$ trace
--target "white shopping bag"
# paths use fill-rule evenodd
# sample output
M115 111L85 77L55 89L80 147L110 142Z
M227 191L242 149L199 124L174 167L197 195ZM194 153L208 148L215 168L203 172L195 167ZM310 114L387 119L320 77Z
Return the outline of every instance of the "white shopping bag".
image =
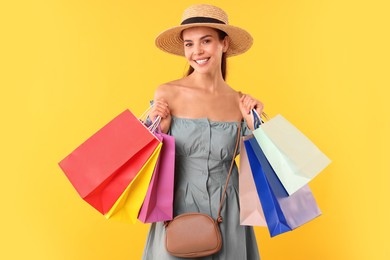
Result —
M290 195L305 185L317 175L326 167L330 164L331 160L324 154L301 132L281 115L277 116L262 124L260 127L253 131L254 136L261 147L266 157L286 190Z

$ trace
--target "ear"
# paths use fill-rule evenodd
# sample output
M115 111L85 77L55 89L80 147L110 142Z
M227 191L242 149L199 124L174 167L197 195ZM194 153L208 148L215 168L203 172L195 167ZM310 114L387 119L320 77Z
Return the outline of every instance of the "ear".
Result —
M228 50L229 46L229 41L230 43L229 38L229 36L225 36L225 38L223 40L223 53L224 53Z

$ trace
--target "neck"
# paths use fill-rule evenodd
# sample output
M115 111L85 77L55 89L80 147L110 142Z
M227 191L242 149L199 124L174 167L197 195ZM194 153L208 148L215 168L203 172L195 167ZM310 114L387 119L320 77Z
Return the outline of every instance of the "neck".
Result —
M216 71L218 72L210 73L199 73L195 71L189 76L194 82L194 85L205 90L205 91L212 92L217 92L219 88L223 87L226 84L222 76L222 74L220 70Z

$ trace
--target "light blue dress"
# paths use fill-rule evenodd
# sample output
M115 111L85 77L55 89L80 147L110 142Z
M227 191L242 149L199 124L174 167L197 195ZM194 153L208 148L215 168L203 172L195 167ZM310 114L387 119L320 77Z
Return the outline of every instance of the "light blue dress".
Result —
M216 220L220 201L234 151L238 127L238 122L214 122L207 119L189 119L173 117L171 123L170 134L175 137L176 148L175 183L174 216L188 212L200 212L208 214ZM221 214L223 221L220 225L223 243L221 251L215 255L197 259L218 260L255 260L260 258L253 228L240 225L238 187L238 172L235 164L232 172ZM153 223L150 227L143 255L143 260L162 260L181 259L172 256L165 250L165 229L162 223ZM250 135L250 131L243 122L241 134Z

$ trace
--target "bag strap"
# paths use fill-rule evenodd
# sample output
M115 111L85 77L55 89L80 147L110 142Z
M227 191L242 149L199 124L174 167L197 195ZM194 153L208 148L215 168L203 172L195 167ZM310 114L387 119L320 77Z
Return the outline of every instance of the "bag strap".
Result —
M238 125L238 127L236 141L234 152L228 175L226 181L224 189L222 195L218 212L217 222L220 223L224 220L222 218L221 216L221 212L222 208L225 198L227 188L230 178L234 164L236 155L237 155L238 146L241 134L241 121Z

